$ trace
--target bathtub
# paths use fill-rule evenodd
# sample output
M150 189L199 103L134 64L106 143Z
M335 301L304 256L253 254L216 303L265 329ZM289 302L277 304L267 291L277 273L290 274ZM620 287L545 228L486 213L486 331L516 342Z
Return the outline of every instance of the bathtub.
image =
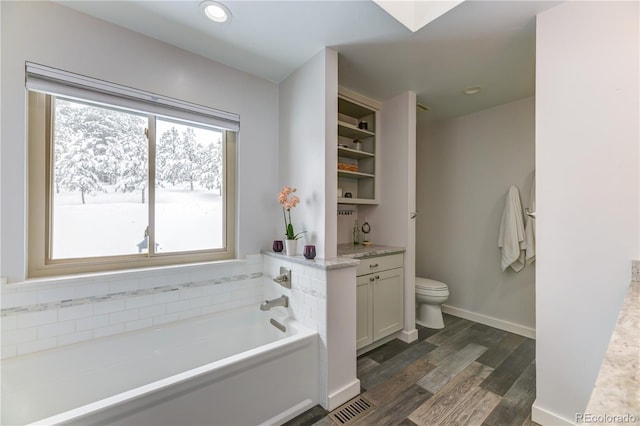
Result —
M285 316L283 307L262 313L257 305L60 348L2 361L2 425L40 424L179 425L234 425L279 424L315 405L318 400L318 335ZM285 333L270 323L273 317L286 327Z

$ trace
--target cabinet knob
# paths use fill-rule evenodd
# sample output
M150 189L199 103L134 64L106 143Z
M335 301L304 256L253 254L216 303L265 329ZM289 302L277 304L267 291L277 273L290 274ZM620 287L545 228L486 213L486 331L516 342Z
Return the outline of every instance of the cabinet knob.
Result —
M375 279L380 279L380 277L381 276L377 275L376 274Z
M371 268L375 268L379 266L379 264L377 263L373 264L370 264L369 267Z
M370 277L369 280L371 282L372 282L376 279L374 277Z

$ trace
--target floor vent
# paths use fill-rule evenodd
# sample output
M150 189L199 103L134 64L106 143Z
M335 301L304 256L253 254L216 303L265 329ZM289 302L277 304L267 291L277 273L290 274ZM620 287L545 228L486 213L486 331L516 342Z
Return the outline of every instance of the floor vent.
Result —
M339 425L350 425L368 414L376 408L375 406L361 396L358 396L329 413L329 415L333 422Z

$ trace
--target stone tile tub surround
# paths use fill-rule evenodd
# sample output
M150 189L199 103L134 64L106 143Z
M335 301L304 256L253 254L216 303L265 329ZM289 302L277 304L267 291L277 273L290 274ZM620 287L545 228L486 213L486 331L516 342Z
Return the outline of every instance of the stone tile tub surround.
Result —
M640 423L640 278L634 269L633 279L625 298L600 371L585 413L594 416L624 416L619 419L610 418L605 420L606 423L631 423L635 424ZM634 261L634 267L637 267L640 262ZM623 420L631 418L628 416L633 416L635 420Z
M317 331L320 339L318 347L319 372L319 402L326 410L332 410L360 393L360 383L356 376L356 336L355 332L356 276L356 268L358 260L342 258L320 259L308 260L301 256L289 256L265 251L263 279L265 298L270 300L285 295L290 298L288 312L305 326ZM281 266L292 270L291 290L273 282L273 278L278 275ZM280 310L285 308L273 308Z
M1 314L0 318L2 347L0 354L3 359L131 331L238 307L261 303L263 296L262 274L263 266L262 255L251 255L244 260L240 260L152 269L47 279L37 279L2 285Z
M320 381L318 402L330 411L360 393L360 384L356 377L355 340L355 272L358 260L341 258L307 260L301 256L289 257L271 252L264 255L253 255L241 260L155 269L36 280L3 285L1 306L2 358L9 358L171 322L248 305L258 307L261 302L285 294L291 298L288 313L319 334L318 355L318 369ZM292 270L292 289L287 289L272 281L282 265Z

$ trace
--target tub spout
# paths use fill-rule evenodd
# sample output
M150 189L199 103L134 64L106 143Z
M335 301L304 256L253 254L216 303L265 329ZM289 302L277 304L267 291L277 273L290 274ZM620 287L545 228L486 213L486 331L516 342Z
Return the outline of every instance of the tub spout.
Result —
M289 299L286 295L282 295L282 296L276 299L271 300L267 300L260 305L260 310L265 311L269 310L274 307L279 306L288 307L289 305Z

